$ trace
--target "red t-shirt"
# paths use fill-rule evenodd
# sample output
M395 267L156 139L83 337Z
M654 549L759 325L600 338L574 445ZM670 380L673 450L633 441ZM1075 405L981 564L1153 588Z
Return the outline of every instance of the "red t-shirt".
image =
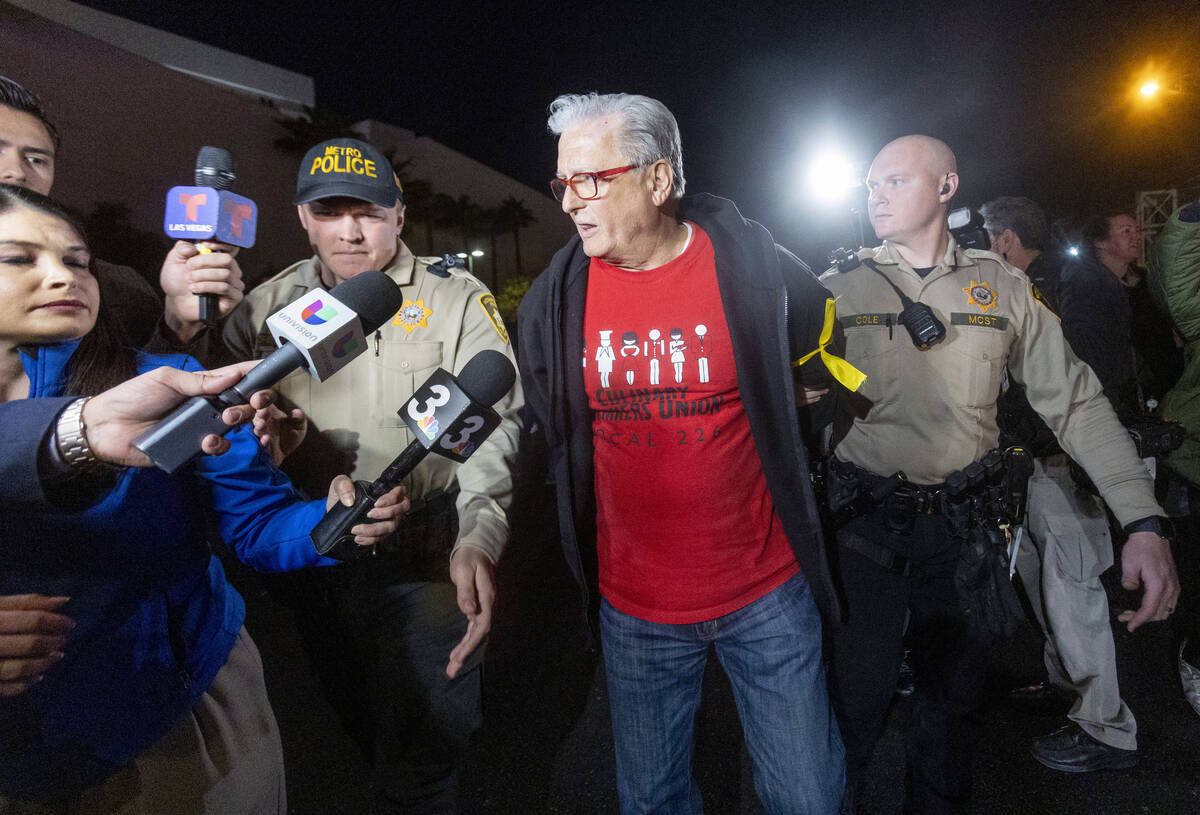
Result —
M678 258L656 269L635 272L616 268L598 259L591 259L584 324L585 347L582 363L593 418L600 591L618 610L652 622L685 623L707 620L735 611L778 587L799 570L773 506L740 397L730 339L716 279L714 252L708 236L695 225L688 247Z

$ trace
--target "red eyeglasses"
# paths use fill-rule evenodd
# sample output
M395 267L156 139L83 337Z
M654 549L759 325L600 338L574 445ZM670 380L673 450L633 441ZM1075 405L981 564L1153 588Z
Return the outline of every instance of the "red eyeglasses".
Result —
M567 187L571 188L577 197L586 200L592 200L599 197L598 181L608 181L639 166L635 164L594 172L583 172L574 174L567 178L555 178L550 181L551 192L560 203L564 198Z

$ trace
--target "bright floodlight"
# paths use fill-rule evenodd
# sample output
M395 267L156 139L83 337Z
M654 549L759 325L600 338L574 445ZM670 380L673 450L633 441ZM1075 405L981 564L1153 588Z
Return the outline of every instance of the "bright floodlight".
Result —
M1152 96L1159 90L1159 84L1155 81L1149 81L1141 86L1140 91L1142 95L1147 97Z
M468 257L467 253L461 252L457 253L456 252L456 257L460 258L461 259L465 259Z
M843 155L830 151L817 154L809 166L807 180L810 193L819 200L829 202L841 198L848 190L859 183L854 164Z
M478 258L484 256L484 252L479 249L474 249L470 254L474 257Z
M1068 253L1073 256L1079 256L1079 248L1076 246L1068 246Z

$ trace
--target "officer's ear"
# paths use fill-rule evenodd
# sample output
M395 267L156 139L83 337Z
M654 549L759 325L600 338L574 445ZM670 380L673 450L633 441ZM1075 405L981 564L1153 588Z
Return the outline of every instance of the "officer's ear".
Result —
M939 203L947 203L952 199L957 190L959 182L958 176L956 172L949 172L945 174L939 190Z

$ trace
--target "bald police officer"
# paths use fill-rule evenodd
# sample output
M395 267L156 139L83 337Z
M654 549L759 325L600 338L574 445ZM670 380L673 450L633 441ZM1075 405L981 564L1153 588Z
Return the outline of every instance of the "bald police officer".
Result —
M908 727L906 812L963 812L970 791L971 713L979 702L989 639L965 608L959 589L971 544L988 540L978 504L969 493L950 501L945 479L977 461L997 445L996 404L1006 365L1068 453L1083 465L1130 536L1122 556L1124 586L1145 588L1142 606L1119 615L1131 631L1148 620L1164 619L1175 607L1178 585L1148 473L1104 396L1095 374L1071 352L1052 313L1035 298L1026 276L990 252L958 249L946 226L947 210L959 183L954 155L944 143L926 136L907 136L887 144L875 158L868 175L870 220L883 245L858 253L860 262L829 270L821 280L836 297L847 344L846 359L868 375L852 420L836 444L831 469L842 474L843 488L858 492L838 528L840 572L847 604L845 625L833 635L832 691L845 743L851 785L862 779L896 683L907 611L917 686ZM1066 763L1097 749L1095 741L1076 727L1050 746L1051 757ZM1010 589L1004 573L995 582L997 596Z

